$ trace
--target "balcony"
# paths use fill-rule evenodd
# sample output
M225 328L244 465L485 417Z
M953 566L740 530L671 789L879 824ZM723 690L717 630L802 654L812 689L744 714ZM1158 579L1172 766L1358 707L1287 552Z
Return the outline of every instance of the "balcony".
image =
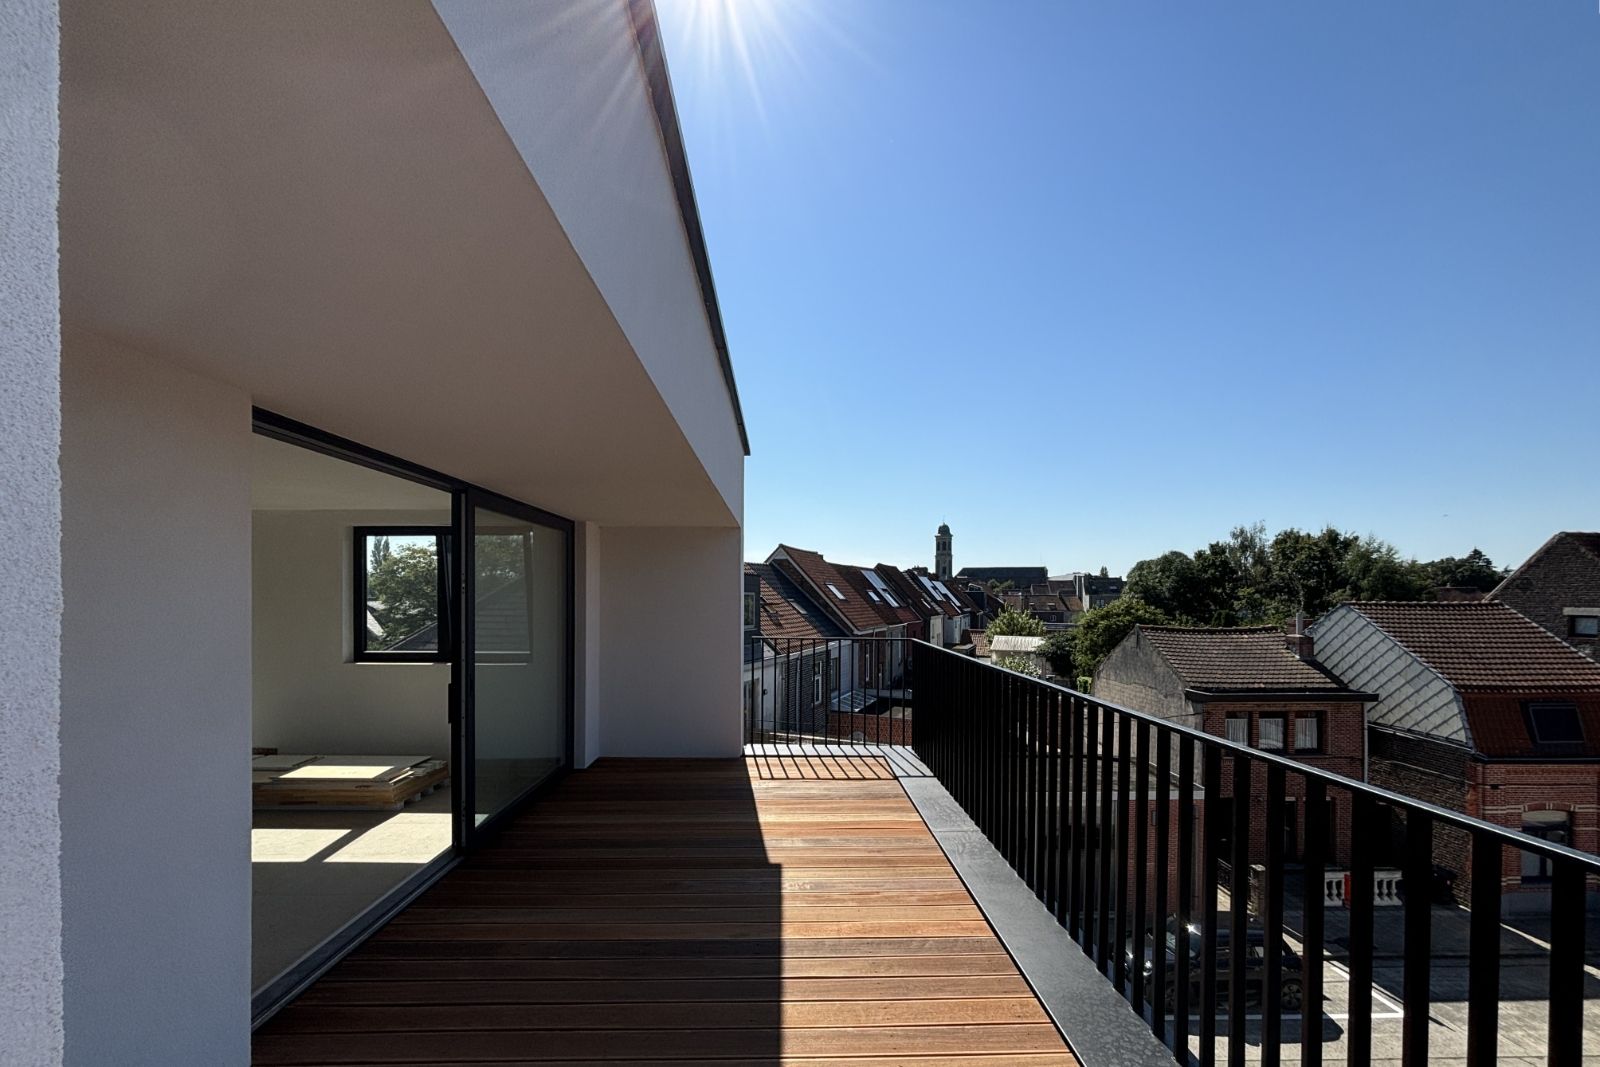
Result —
M1213 737L920 642L851 639L803 646L770 641L747 657L745 760L605 761L571 776L256 1033L258 1064L514 1062L912 1064L1375 1063L1578 1064L1597 1025L1589 897L1600 871L1597 858ZM1435 842L1450 842L1471 859L1450 896L1435 876ZM1544 872L1533 915L1501 907L1526 889L1528 863ZM1377 826L1399 833L1401 863L1387 870ZM1345 818L1305 819L1332 801ZM869 737L861 718L893 725Z

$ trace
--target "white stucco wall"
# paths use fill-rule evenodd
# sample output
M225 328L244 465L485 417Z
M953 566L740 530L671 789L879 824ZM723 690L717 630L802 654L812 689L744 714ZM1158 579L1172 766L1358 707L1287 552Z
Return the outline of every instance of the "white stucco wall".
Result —
M601 749L606 756L736 756L742 751L741 536L738 529L609 527L602 529L600 685Z
M0 783L0 1060L31 1065L59 1063L62 1052L60 825L58 812L60 616L61 600L59 440L60 436L57 195L58 14L55 0L8 0L0 9L0 213L0 559L0 749L7 757Z
M248 1062L250 945L249 789L251 576L250 405L245 394L69 328L63 353L63 495L62 852L66 1059L69 1064L243 1064Z
M451 733L447 705L451 667L446 664L353 662L347 653L353 641L350 614L353 525L450 525L450 510L446 507L438 511L256 511L252 552L255 596L253 604L253 744L278 747L282 752L419 754L449 758Z
M434 6L684 435L735 516L742 516L744 455L640 59L634 40L625 0L566 0L534 18L523 4L482 4L474 0L434 0Z

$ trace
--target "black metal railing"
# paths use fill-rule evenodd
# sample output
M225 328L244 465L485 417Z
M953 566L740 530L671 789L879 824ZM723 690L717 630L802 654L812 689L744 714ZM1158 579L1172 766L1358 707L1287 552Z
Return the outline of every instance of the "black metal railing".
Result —
M1378 909L1402 921L1383 924L1399 943L1385 958L1385 981L1398 987L1399 1020L1386 1011L1384 1043L1414 1067L1429 1063L1437 909L1442 937L1461 923L1467 964L1465 1058L1471 1067L1496 1064L1502 995L1502 893L1523 888L1521 854L1548 875L1547 994L1518 994L1544 1003L1548 1063L1577 1065L1583 1054L1586 896L1600 869L1595 856L1267 753L918 641L910 657L919 692L913 749L1054 916L1181 1062L1245 1064L1248 1044L1267 1067L1280 1063L1286 1016L1298 1018L1298 1062L1320 1066L1332 1014L1324 1015L1330 923L1340 926L1349 990L1339 1050L1350 1065L1374 1059L1373 991ZM1443 889L1435 863L1435 839L1467 856L1463 907L1434 903ZM1379 867L1393 843L1397 879ZM1285 909L1287 896L1295 896L1292 929ZM1298 863L1285 853L1292 830ZM1403 962L1403 978L1392 980L1395 959Z
M747 637L744 658L745 743L910 745L912 734L912 641L902 636L819 639Z

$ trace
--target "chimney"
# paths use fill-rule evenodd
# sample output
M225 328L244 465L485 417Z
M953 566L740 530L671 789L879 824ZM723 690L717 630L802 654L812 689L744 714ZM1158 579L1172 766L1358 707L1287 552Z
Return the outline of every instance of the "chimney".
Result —
M1305 632L1305 618L1303 612L1297 612L1290 631L1286 637L1286 647L1301 660L1308 662L1314 660L1314 638L1309 634Z

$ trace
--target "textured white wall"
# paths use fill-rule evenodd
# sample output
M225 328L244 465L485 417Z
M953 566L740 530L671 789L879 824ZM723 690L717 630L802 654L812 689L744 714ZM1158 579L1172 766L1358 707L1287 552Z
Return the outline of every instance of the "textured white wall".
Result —
M542 8L537 18L521 4L484 4L468 0L433 0L438 13L684 435L735 516L742 519L744 457L661 140L624 0L569 0Z
M72 1064L245 1064L249 1059L250 887L249 849L251 426L247 395L68 327L64 337L62 368L63 633L61 802L66 1061Z
M56 224L58 133L58 15L55 0L9 0L0 6L0 214L0 591L0 752L6 753L7 768L0 776L0 1049L0 1060L30 1064L59 1063L62 1053L60 826L58 813L61 566L60 558L58 233Z
M450 525L448 506L438 511L257 511L253 520L253 745L277 746L283 752L383 753L449 756L448 690L449 664L351 662L345 653L351 644L351 528L355 525Z
M741 625L742 571L739 529L606 527L602 530L600 683L601 749L606 756L738 756L743 744Z

